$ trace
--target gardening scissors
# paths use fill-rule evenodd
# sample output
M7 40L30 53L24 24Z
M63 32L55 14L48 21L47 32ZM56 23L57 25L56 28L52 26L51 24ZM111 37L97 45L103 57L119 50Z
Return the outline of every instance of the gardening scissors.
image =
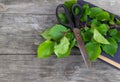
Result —
M88 69L91 65L91 62L86 51L84 43L82 40L82 38L80 34L80 32L78 28L79 26L80 28L79 22L80 24L80 18L81 18L83 14L83 10L81 6L78 4L74 4L72 7L72 13L74 21L72 20L71 15L69 11L65 5L63 4L61 4L57 6L56 10L56 14L58 22L63 25L70 28L73 32L76 38L78 45L80 51L83 58L85 64ZM63 9L67 19L67 23L62 22L59 17L60 11L60 9ZM75 12L75 8L79 8L80 12L76 14Z

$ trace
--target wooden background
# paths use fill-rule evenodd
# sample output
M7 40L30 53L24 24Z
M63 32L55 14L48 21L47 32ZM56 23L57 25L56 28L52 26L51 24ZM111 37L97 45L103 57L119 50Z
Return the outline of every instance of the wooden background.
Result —
M76 49L73 50L70 57L62 59L58 59L54 56L51 57L47 59L38 59L34 56L36 56L36 50L39 43L43 41L43 38L38 35L45 29L50 27L56 23L57 23L55 15L55 10L57 5L64 2L66 0L0 0L0 82L120 82L120 71L99 60L93 63L93 67L89 70L86 70L84 64L82 63L83 61L80 55L76 55L79 54L78 50ZM120 16L120 1L118 0L84 0L90 2L98 6L116 14Z

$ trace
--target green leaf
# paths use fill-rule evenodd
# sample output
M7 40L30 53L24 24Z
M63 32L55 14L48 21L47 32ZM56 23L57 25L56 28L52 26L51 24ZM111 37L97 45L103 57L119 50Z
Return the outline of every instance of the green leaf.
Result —
M108 12L104 11L100 8L96 7L92 7L94 8L91 8L91 12L90 16L91 18L95 18L100 21L108 21L110 18L110 14Z
M98 21L95 19L94 18L91 22L91 32L93 33L95 27L102 35L106 35L106 34L109 29L108 25L104 24L102 24Z
M73 40L75 38L73 32L67 32L65 36L67 37L69 41Z
M75 14L78 15L81 13L79 8L77 6L75 9Z
M94 33L94 29L96 28L92 27L91 26L90 31L93 35Z
M96 19L100 21L106 21L110 20L110 14L107 12L104 11L96 15Z
M110 14L111 21L112 19L114 22L115 15L114 14Z
M40 58L46 58L50 56L51 56L54 51L54 42L50 41L51 40L46 40L46 41L40 44L37 50L37 57Z
M101 53L101 51L100 44L96 42L91 42L87 43L85 47L91 61L95 61L99 56Z
M118 32L117 29L110 29L108 32L109 36L115 36L117 33Z
M110 14L110 19L109 23L110 25L114 25L115 24L114 19L115 19L115 15L114 14Z
M58 15L61 22L66 23L69 21L67 19L65 13L61 13Z
M87 31L91 29L88 27L83 28L86 30L84 31Z
M100 26L96 28L102 35L106 35L108 30L109 30L109 29L108 25L104 24L101 24Z
M91 17L92 18L96 17L96 15L104 11L100 8L98 7L95 7L91 8L90 18Z
M120 26L120 20L116 18L116 24Z
M93 35L94 40L98 42L98 43L105 44L109 44L108 40L104 38L105 37L101 35L98 30L94 29L94 37Z
M103 51L109 55L113 57L114 57L114 56L117 51L118 45L116 41L112 38L108 38L108 40L110 43L111 44L106 44L102 46Z
M115 24L114 20L110 20L109 23L110 25L114 25Z
M88 4L84 4L83 7L83 8L85 12L84 14L89 15L90 13L90 8Z
M84 31L80 31L82 38L82 39L84 42L91 41L91 40L93 36L94 35L90 32L90 28L88 31L87 29L84 33Z
M54 50L54 51L58 58L63 58L69 56L68 52L69 50L70 43L68 39L65 37L63 37L60 41L60 43L55 45Z
M113 36L112 37L118 42L120 42L120 31L119 31Z
M87 21L88 20L88 16L90 13L90 9L88 4L84 4L83 7L83 11L84 11L82 16L80 20L83 22Z
M70 43L69 49L68 50L65 54L68 56L69 56L72 49L77 43L76 39L73 39Z
M76 39L75 38L70 42L70 46L69 49L72 49L77 43Z
M91 27L97 27L101 25L101 24L98 20L94 19L90 21L91 25Z
M49 32L51 28L47 28L41 35L43 38L48 40L51 39L51 35L50 37Z
M51 39L58 40L64 36L64 32L67 32L67 28L62 25L56 24L57 25L53 26L49 32L49 35L53 38Z
M64 4L68 9L70 12L72 8L72 5L77 3L77 0L68 0L70 1L65 1Z
M120 42L120 31L119 31L115 28L116 29L112 29L108 31L109 36L110 36L116 40L118 42Z

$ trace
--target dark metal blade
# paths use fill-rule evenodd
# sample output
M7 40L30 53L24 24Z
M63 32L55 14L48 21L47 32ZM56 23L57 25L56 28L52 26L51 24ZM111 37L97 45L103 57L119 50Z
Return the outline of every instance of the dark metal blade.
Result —
M82 38L80 34L80 32L78 28L74 28L73 31L75 35L78 45L80 51L86 66L88 67L86 68L90 68L91 66L91 62L86 51L84 43L82 40Z

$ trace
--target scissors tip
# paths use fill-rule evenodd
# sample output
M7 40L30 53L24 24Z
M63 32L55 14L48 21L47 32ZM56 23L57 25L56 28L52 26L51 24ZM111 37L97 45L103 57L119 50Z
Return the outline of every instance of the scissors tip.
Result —
M88 69L92 68L92 63L90 61L89 63L85 63L85 64L87 68Z

